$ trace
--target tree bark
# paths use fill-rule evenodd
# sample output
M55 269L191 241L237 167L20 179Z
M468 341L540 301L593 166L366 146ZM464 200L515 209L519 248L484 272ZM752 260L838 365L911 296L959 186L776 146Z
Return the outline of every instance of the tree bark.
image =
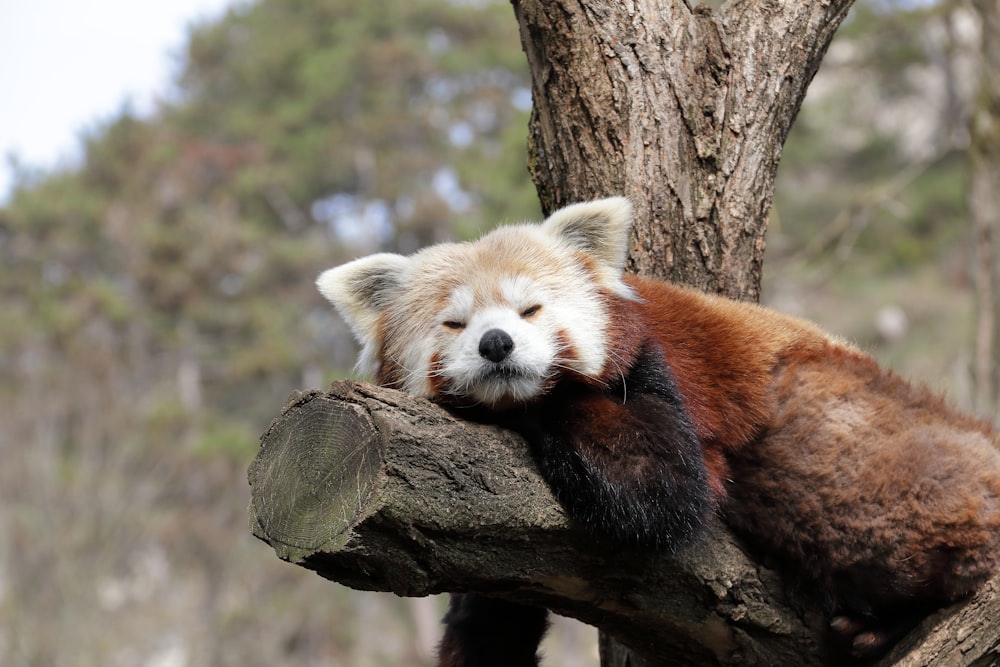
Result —
M351 382L337 382L328 393L313 391L293 396L263 437L260 452L248 471L251 487L250 528L283 558L351 587L417 597L444 591L476 590L546 607L590 623L637 654L613 653L614 665L821 665L830 659L823 637L823 618L813 607L787 595L779 575L747 558L736 541L717 523L707 538L672 558L600 543L570 524L536 469L524 440L495 426L471 423L433 404L392 390ZM887 665L978 665L1000 647L1000 627L992 619L1000 618L1000 582L992 582L970 605L949 610L930 620L916 645L902 645Z
M996 246L1000 239L1000 43L996 37L1000 32L1000 0L976 0L973 5L980 17L982 30L979 70L979 86L971 107L969 158L970 175L969 206L975 237L976 260L974 276L977 297L976 312L976 330L973 369L975 408L982 414L993 416L997 412L1000 383L998 372L1000 356L1000 263Z
M816 637L823 619L807 612L807 625L789 607L775 574L749 561L725 530L716 526L711 536L674 558L599 543L570 523L536 469L524 440L495 426L467 422L437 406L393 390L340 381L327 393L311 392L293 397L262 439L261 451L249 471L252 494L250 524L254 534L271 544L279 555L350 587L414 596L460 590L487 592L546 607L591 624L638 651L651 664L823 664Z
M620 193L631 197L640 224L633 233L631 269L742 299L758 298L765 228L783 142L833 35L853 2L729 2L718 12L679 0L636 0L625 2L574 2L567 0L512 0L532 75L534 104L529 137L529 166L546 213L567 203Z
M546 213L566 204L613 194L626 194L634 203L637 223L631 234L630 269L735 298L757 301L759 297L765 231L782 146L816 70L853 0L818 2L728 2L718 11L682 0L577 1L571 0L512 0L532 78L533 107L529 140L529 168ZM602 664L625 664L613 642L602 641Z

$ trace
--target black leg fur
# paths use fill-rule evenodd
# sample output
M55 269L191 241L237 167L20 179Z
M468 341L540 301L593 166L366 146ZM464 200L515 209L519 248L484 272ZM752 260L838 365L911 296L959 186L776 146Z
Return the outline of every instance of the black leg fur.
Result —
M455 594L451 596L449 609L445 617L446 630L439 651L439 667L538 667L537 648L548 626L547 613L545 609L475 594Z
M562 382L555 391L514 425L530 442L542 473L570 516L596 533L617 543L671 550L689 541L700 530L711 507L705 464L692 422L683 405L675 382L657 347L646 347L621 385L603 390L577 383Z
M696 536L711 508L706 469L694 426L684 407L673 378L658 348L647 346L620 385L608 388L597 388L565 380L539 404L518 415L506 415L505 424L521 432L530 442L541 472L570 516L597 534L616 543L673 550ZM440 650L440 667L537 667L536 649L547 626L545 610L473 594L453 595L445 621L447 628Z

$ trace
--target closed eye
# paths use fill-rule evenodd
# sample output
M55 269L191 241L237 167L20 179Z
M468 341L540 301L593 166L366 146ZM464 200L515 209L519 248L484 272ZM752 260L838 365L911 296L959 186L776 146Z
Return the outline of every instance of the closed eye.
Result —
M464 322L456 321L443 321L443 326L447 328L452 330L459 331L464 329L466 325Z
M523 318L529 318L535 315L541 310L542 306L538 304L536 304L522 311L519 315Z

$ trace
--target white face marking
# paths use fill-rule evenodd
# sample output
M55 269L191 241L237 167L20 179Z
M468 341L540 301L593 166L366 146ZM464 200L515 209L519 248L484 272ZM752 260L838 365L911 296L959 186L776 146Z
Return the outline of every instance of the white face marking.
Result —
M464 284L454 289L440 316L437 355L445 392L493 407L530 400L540 395L548 383L561 369L591 376L599 374L604 364L606 313L593 285L576 280L546 285L525 275L502 277L497 283L476 285ZM433 352L427 356L429 366Z
M453 290L448 305L443 312L441 316L442 323L451 322L462 324L466 324L473 311L474 297L474 293L471 286L463 285Z
M445 375L451 380L449 391L460 396L467 396L488 405L511 401L523 401L538 395L545 381L554 372L553 363L557 357L556 341L544 329L522 317L518 311L505 305L484 308L475 312L468 318L466 325L442 351L441 360ZM488 358L488 342L490 340L509 340L512 346L508 352L494 352L495 361Z
M381 319L372 319L371 355L363 355L374 368L389 368L382 380L412 394L501 409L538 398L568 374L598 379L617 374L614 359L609 357L608 324L608 298L635 299L631 289L621 281L619 268L585 260L579 248L554 237L542 227L522 225L498 229L476 242L431 246L408 258L408 269L396 282L399 286L376 305Z

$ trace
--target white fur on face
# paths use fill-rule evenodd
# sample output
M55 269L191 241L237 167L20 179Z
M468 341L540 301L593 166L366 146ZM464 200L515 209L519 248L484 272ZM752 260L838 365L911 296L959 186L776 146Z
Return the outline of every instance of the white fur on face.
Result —
M463 285L454 291L446 313L452 313L446 321L464 322L464 329L454 332L450 341L446 340L440 358L442 372L448 380L447 390L456 396L467 397L488 405L529 400L539 395L559 364L567 361L561 358L558 331L549 324L545 306L554 301L552 293L525 275L500 278L494 303L477 308L475 295L471 287ZM492 362L480 353L480 344L486 334L495 330L503 331L514 342L509 357L498 363ZM525 315L532 308L538 308L537 312Z
M613 368L615 361L608 358L608 298L637 299L631 288L621 278L632 208L624 198L612 198L565 207L540 224L502 227L474 242L433 245L409 257L376 254L323 273L317 284L350 324L363 349L359 366L411 394L500 407L533 399L544 393L559 375L569 373L597 379ZM499 329L512 345L504 357L493 362L479 351L484 334Z
M557 351L556 342L546 335L545 331L520 316L519 312L504 306L493 306L474 313L469 319L465 329L457 333L453 341L443 347L440 360L442 372L449 380L446 391L456 396L473 398L475 402L490 405L512 401L529 400L539 394L545 381L552 373ZM499 363L491 362L479 353L480 342L485 334L495 329L505 332L513 340L514 346L509 356Z
M551 244L519 243L479 249L478 244L436 246L424 257L416 256L417 273L412 277L416 284L451 288L439 298L436 311L431 293L415 290L422 298L392 308L400 316L393 319L386 337L388 350L406 371L402 389L411 393L432 397L441 392L457 400L494 407L532 400L542 394L556 375L563 371L591 377L599 376L606 363L607 310L599 283L572 253L551 250ZM504 332L514 342L510 355L498 363L488 360L479 351L484 334L496 328ZM498 235L500 239L523 241L524 229ZM420 335L407 335L404 328L414 328L420 316Z

